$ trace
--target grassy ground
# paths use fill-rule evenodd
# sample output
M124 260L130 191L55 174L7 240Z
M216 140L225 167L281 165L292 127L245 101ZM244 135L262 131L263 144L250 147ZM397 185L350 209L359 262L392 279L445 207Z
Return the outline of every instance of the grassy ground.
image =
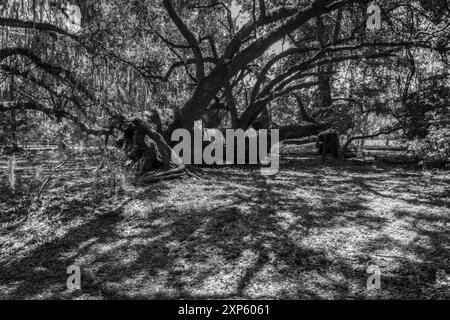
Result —
M44 299L53 298L71 299L166 298L222 298L329 299L450 298L450 234L448 228L450 217L450 175L444 171L418 171L396 167L363 167L344 162L328 161L324 166L312 155L299 154L293 150L285 150L279 176L266 179L255 168L237 167L201 169L196 173L202 180L189 177L143 187L132 186L109 171L98 177L80 169L69 171L48 189L39 205L12 194L5 187L6 178L2 176L2 191L0 196L0 299ZM67 268L73 264L81 266L81 290L73 292L66 290ZM381 291L367 291L367 268L373 264L381 268Z

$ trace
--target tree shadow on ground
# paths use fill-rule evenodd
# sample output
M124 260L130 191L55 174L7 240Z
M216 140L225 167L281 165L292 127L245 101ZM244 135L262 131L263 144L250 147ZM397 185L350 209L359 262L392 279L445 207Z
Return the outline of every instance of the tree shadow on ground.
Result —
M446 231L448 213L437 197L445 186L446 177L432 180L432 184L422 183L422 175L415 172L408 173L382 168L355 167L344 162L331 162L321 165L316 158L283 162L280 174L272 179L259 176L259 171L236 168L208 168L201 176L209 181L198 181L193 178L159 184L134 190L128 198L121 195L121 205L110 206L111 193L98 192L93 197L89 184L84 185L84 197L47 207L45 215L59 210L57 220L68 226L48 239L0 265L0 286L6 290L1 298L41 298L166 299L189 298L194 299L273 298L277 299L380 298L447 298L445 276L448 272L449 237ZM374 293L366 291L367 269L371 264L382 267L382 291ZM67 266L79 264L82 271L82 291L71 292L66 289ZM402 186L408 184L418 186L419 190L440 189L428 192L429 202L417 204L411 199L415 194Z

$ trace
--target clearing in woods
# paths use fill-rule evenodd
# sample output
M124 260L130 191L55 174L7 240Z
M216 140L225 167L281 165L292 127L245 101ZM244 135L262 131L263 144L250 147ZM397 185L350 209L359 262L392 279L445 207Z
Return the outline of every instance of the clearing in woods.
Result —
M447 171L418 170L388 166L356 166L349 162L329 160L323 166L316 155L297 152L299 147L285 146L282 151L280 172L274 179L260 176L258 168L238 167L199 169L195 173L201 180L191 176L142 187L132 185L122 176L110 171L92 174L95 163L70 162L42 195L42 204L38 206L29 201L31 196L20 192L29 179L44 162L31 164L28 169L17 172L16 183L21 186L14 197L7 187L6 164L2 163L0 215L0 299L21 298L29 299L64 298L287 298L450 298L449 184L450 178ZM372 265L380 266L382 291L376 292L366 290L367 268ZM72 292L66 289L67 267L78 264L81 268L81 290ZM44 178L51 167L47 159L41 171Z

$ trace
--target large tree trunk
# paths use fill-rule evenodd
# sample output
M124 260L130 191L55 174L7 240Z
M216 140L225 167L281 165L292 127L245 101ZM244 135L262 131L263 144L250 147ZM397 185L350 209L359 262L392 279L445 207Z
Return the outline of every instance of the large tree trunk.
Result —
M231 83L227 83L225 89L225 95L227 107L229 111L231 118L231 124L233 129L234 129L238 128L239 124L239 120L238 115L236 104L233 94L233 90L230 84Z
M323 158L322 159L323 163L325 161L326 155L330 154L337 158L341 158L341 148L339 140L339 136L335 130L329 129L329 130L322 132L318 135L318 140L317 145L319 154L322 154Z
M181 128L189 130L193 128L194 122L200 119L204 112L221 88L223 88L229 80L230 76L227 69L226 65L220 65L211 74L201 80L196 89L193 95L180 111L175 113L175 119L169 127L165 135L169 142L170 140L170 134L177 129Z
M248 107L241 116L239 122L239 127L244 130L247 130L257 118L267 105L267 102L255 102Z

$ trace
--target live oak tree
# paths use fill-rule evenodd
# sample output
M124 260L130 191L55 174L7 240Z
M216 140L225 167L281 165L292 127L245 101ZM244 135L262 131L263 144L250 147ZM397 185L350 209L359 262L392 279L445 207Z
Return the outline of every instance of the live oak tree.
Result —
M436 1L432 7L427 1L380 1L382 30L366 30L368 0L304 1L176 1L172 0L128 2L123 0L78 2L54 1L41 8L36 6L36 1L8 1L0 20L2 31L2 45L0 49L0 73L8 78L14 77L22 85L13 99L1 99L0 112L15 110L36 110L57 121L70 120L88 134L109 136L116 129L127 127L154 140L164 155L164 168L168 168L168 156L171 132L179 128L191 129L195 120L206 118L212 123L223 123L224 118L229 118L231 127L247 129L259 119L284 112L282 108L294 108L300 122L279 125L281 139L297 138L314 135L331 128L344 133L354 126L343 113L342 103L346 98L351 111L360 107L348 89L345 96L339 96L345 84L339 82L344 65L353 62L386 61L385 70L393 70L388 65L428 53L445 65L449 47L449 11L445 1ZM175 115L168 124L155 129L132 114L157 108L161 107L173 110ZM81 7L81 32L74 33L67 27L67 7L75 4ZM410 76L405 79L403 97L417 77L409 63ZM284 99L290 100L289 106L278 103ZM390 128L380 128L373 136ZM400 120L392 129L401 128Z

